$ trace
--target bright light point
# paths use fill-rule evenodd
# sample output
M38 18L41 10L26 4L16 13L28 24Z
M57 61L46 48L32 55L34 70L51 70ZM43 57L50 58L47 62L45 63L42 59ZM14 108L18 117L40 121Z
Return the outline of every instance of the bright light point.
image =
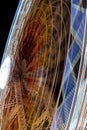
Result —
M86 54L87 52L87 45L86 47Z
M10 65L11 65L10 61L10 57L7 57L4 61L2 65L1 64L0 73L0 88L3 89L4 89L8 80L10 69Z

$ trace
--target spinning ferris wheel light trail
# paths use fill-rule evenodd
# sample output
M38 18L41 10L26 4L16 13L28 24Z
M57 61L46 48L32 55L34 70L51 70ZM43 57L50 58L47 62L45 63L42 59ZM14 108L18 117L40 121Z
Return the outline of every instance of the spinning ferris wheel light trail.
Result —
M1 71L4 73L0 73L0 85L1 89L0 106L0 117L1 130L63 130L72 130L83 129L87 128L87 120L86 122L87 114L87 100L86 102L87 94L87 48L87 37L86 39L87 31L87 3L83 1L77 0L68 1L66 0L20 0L11 28L2 60ZM4 74L6 79L2 80Z

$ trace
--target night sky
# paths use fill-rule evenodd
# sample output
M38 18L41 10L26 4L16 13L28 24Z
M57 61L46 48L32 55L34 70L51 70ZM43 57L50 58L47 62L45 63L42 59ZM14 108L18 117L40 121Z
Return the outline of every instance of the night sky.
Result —
M12 23L15 13L16 10L19 2L19 0L11 0L3 1L5 0L0 0L0 63L3 55L4 48L7 40L7 39L10 29Z

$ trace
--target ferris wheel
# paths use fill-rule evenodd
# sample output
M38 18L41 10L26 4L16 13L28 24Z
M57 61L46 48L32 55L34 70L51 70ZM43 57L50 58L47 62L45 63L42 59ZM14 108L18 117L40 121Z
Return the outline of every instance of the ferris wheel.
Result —
M74 1L52 0L22 0L20 2L14 18L7 42L2 61L2 66L5 59L9 59L10 68L9 73L8 80L4 86L3 90L5 94L1 98L2 103L1 104L1 124L2 130L34 130L50 130L48 129L54 130L59 129L63 130L68 129L72 130L72 123L77 128L74 123L73 119L76 112L77 107L75 106L77 101L79 100L77 96L79 91L81 90L80 85L83 77L84 77L86 70L86 63L84 66L85 60L85 48L86 44L84 41L85 33L86 17L86 13L84 8L80 8L78 9ZM84 67L84 71L82 71L83 65ZM78 115L75 120L78 120Z

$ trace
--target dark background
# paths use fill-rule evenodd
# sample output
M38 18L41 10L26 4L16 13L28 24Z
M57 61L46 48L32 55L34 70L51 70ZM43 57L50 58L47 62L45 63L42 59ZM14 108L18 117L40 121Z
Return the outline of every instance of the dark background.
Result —
M19 2L19 0L11 0L3 1L5 0L0 0L0 63L1 65L1 61L3 54L3 53L6 43L10 29L12 23L15 13L16 10Z

